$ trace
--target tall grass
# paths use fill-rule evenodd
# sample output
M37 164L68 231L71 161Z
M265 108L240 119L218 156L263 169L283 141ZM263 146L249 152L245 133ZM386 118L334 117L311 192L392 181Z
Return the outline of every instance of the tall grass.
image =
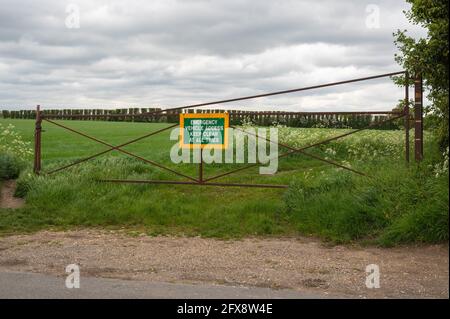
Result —
M439 242L448 240L448 217L449 195L448 174L437 177L432 174L424 172L423 167L415 166L408 168L403 165L391 165L377 172L369 179L362 179L343 171L337 172L333 175L323 174L296 179L285 195L286 208L289 216L289 222L296 225L300 233L313 234L337 242L346 242L361 239L386 245L410 242Z
M17 159L16 157L11 154L7 153L0 153L0 180L3 180L14 179L18 177L21 169L24 166L22 162Z

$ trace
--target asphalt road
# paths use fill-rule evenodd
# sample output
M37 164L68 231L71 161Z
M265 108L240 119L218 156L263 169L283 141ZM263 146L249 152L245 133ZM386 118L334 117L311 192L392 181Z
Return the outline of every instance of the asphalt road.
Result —
M123 299L158 298L190 299L195 298L201 299L214 298L222 299L259 298L263 299L270 298L298 298L307 299L328 297L323 295L318 295L286 289L275 290L269 288L249 287L239 287L216 285L167 283L111 279L91 277L80 277L80 288L67 289L65 285L65 277L58 277L34 273L12 272L0 272L0 299L81 299L89 299L93 298L100 299L119 298Z

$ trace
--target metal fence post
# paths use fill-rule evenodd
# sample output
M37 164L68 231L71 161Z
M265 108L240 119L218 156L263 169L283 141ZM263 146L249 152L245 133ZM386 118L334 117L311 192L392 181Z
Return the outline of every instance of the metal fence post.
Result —
M405 158L407 163L409 163L410 159L410 146L409 142L410 138L409 139L410 123L409 100L409 74L407 71L405 74L405 104L404 109L405 119L404 123L405 127Z
M42 122L40 109L40 105L37 105L36 110L35 134L35 138L34 143L35 141L34 150L34 172L35 174L39 174L41 169L41 130L42 132L41 126Z
M415 121L415 160L420 162L423 158L423 83L421 74L416 74L414 83L415 93L415 101L414 108L415 108L414 112L415 116L414 115Z
M200 155L199 172L199 183L202 184L203 184L203 148L200 147Z

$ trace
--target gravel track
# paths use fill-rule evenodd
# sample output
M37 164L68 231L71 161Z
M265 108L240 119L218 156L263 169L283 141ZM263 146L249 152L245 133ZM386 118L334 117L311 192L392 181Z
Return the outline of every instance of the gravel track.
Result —
M65 276L65 266L74 263L80 266L81 276L88 276L177 283L212 283L239 286L286 288L322 295L341 296L360 298L449 298L449 254L448 245L411 246L388 248L349 246L328 246L319 240L307 238L248 238L241 240L220 240L195 237L151 237L143 235L132 237L125 231L76 230L64 232L45 231L27 235L0 237L0 270L33 272ZM368 264L377 264L380 268L381 277L379 289L369 289L365 286L366 274L365 269Z

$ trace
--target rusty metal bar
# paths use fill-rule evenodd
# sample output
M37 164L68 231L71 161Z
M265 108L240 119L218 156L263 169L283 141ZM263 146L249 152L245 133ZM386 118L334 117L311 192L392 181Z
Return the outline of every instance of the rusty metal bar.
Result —
M331 141L339 139L359 132L365 130L369 129L372 127L398 119L404 117L404 114L397 116L378 122L371 123L371 124L363 128L353 130L353 131L340 135L321 141L298 149L298 151L304 150L312 147L327 143Z
M165 184L186 185L209 186L219 186L242 187L247 187L270 188L287 188L289 185L275 184L251 184L229 183L214 183L202 182L204 183L197 182L179 181L157 180L141 180L119 179L103 179L99 182L125 183L153 184Z
M40 105L37 105L36 110L36 114L34 144L34 172L35 174L39 174L41 170L41 144L42 122L40 109Z
M85 158L75 161L71 163L46 172L45 173L45 174L50 175L63 170L67 169L71 167L82 163L92 159L109 152L113 150L113 148L111 148L106 150L95 154Z
M408 164L410 161L410 147L409 142L410 138L409 137L410 123L409 102L409 73L405 71L405 102L404 109L405 119L404 123L405 127L405 159Z
M379 114L394 115L401 114L401 112L395 111L352 111L320 112L303 112L281 111L251 111L239 110L239 115L277 115L281 116L288 115L298 115L302 116L315 115L375 115ZM85 118L94 119L103 119L109 117L115 117L126 118L131 117L135 118L141 115L139 114L119 114L97 115L71 114L72 115L46 114L42 114L42 118L53 119L81 119ZM154 112L163 113L171 109L163 109L165 110L156 111Z
M205 182L209 182L209 181L213 180L226 176L236 173L240 171L245 170L250 168L255 167L260 165L260 163L253 163L230 171L213 176L209 178L205 179Z
M350 132L343 134L321 141L317 143L311 144L285 153L278 156L278 158L282 158L294 153L300 152L313 147L330 142L331 141L339 139L347 136L370 128L385 123L398 119L404 116L403 114L398 116L378 122L371 124L364 128L354 130ZM205 180L205 181L209 181L223 177L240 171L254 167L260 165L260 163L254 163L231 171L216 175Z
M322 88L357 82L380 78L403 74L406 72L404 71L399 71L397 72L387 73L383 74L353 79L311 86L293 89L260 94L257 95L247 96L237 98L227 99L209 102L176 107L154 111L137 114L130 115L124 114L111 114L107 116L112 117L134 117L134 118L147 116L154 115L164 112L169 112L178 110L194 108L211 105L228 103L233 102L258 98L278 95L291 93L309 90ZM93 115L87 115L92 119ZM66 117L71 117L69 116L63 116Z
M423 158L423 82L421 74L417 74L415 78L414 84L415 92L415 114L414 118L415 122L415 160L420 162Z
M116 147L115 146L103 141L91 136L68 127L64 125L60 124L48 119L45 119L46 121L75 133L82 136L107 146L120 152L143 161L149 164L151 164L160 168L171 172L177 175L190 179L190 180L197 181L196 179L171 169L163 165L153 161L144 158L140 156L136 155L132 153Z
M312 86L280 91L249 96L242 97L238 98L228 99L210 102L195 104L184 106L166 109L171 111L192 108L217 104L220 104L233 102L271 96L285 94L303 91L333 86L351 83L363 81L385 77L397 75L406 73L404 71L383 74L372 76L341 81ZM140 115L140 116L156 114L164 110L153 112L147 112Z
M344 169L348 170L352 172L363 176L367 176L368 175L364 173L338 163L331 160L325 159L316 155L303 151L300 150L299 152L304 155L313 158L327 163ZM261 138L263 137L256 135L258 134L253 134L249 132L245 132L245 131L234 126L229 126L235 129L239 130L247 134L255 136L258 138L263 139L273 144L275 144L276 143L272 141L268 138ZM278 142L277 144L286 148L293 151L297 152L297 149L288 145L281 143Z
M65 169L69 168L73 166L87 161L114 150L128 145L136 142L143 139L159 133L174 127L178 126L178 124L175 124L170 126L153 132L127 142L114 147L97 153L88 157L81 159L69 164L50 171L45 174L52 174Z
M344 111L314 112L315 111L308 112L297 112L275 111L251 111L239 110L241 115L373 115L382 114L391 115L402 114L398 111Z
M116 148L120 148L136 142L146 138L157 134L167 130L178 126L179 124L180 123L175 123L177 124L172 125L147 134L129 141L120 145L116 146Z
M204 149L200 148L200 155L199 172L199 177L198 179L199 183L203 183L203 150Z

